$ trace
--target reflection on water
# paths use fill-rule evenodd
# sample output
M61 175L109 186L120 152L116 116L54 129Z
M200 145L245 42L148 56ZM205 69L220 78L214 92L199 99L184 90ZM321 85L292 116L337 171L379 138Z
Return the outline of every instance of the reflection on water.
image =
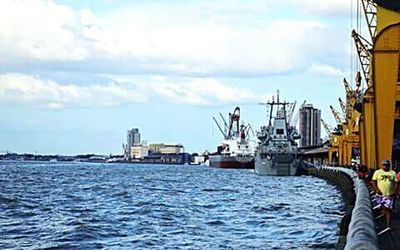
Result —
M338 190L323 180L311 177L273 177L257 176L250 170L227 170L196 166L146 165L73 163L69 164L53 163L7 163L1 162L0 170L0 249L46 248L59 249L127 248L134 249L146 248L157 249L179 248L212 249L225 248L303 249L312 248L333 249L337 240L337 229L344 210L344 205Z

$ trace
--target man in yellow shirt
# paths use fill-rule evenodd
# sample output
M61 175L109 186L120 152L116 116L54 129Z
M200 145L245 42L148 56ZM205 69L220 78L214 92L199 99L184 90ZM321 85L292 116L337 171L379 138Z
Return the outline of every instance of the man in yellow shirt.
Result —
M397 189L397 182L396 175L395 171L391 170L390 165L390 160L382 160L382 168L375 171L372 180L372 185L377 195L376 203L382 208L383 215L385 215L387 227L389 228L391 219L391 211L392 211L395 192Z

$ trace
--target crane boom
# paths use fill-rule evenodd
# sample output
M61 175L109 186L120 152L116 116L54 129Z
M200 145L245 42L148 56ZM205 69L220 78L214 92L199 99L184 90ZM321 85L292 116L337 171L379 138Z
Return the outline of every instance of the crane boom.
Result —
M250 124L247 124L244 130L245 130L246 137L249 136L249 135L251 131L254 137L256 136Z
M347 81L345 77L343 80L343 81L346 93L346 96L349 96L351 94L352 90L348 82Z
M340 97L338 98L340 105L343 115L344 114L348 113L346 111L346 106L342 99Z
M297 111L294 118L293 119L290 124L291 125L296 127L297 121L298 123L299 115L299 111ZM300 109L306 104L306 100L305 99L300 107Z
M223 113L219 113L221 118L224 123L225 132L226 134L226 130L227 131L229 127L223 115L221 114Z
M330 107L330 108L333 115L337 123L340 124L343 122L341 116L340 117L338 110L337 112L331 104Z
M362 5L364 12L368 28L371 38L371 39L373 42L375 38L377 33L377 5L372 1L374 0L361 0Z
M370 66L371 59L372 55L371 52L373 45L354 30L352 32L352 36L354 40L358 55L360 64L363 71L365 81L366 81L367 86L371 86L371 83L369 78Z
M322 125L323 123L323 126L325 129L328 135L333 131L332 127L321 118L321 120L320 118Z
M289 119L288 118L288 122L290 125L293 118L294 111L297 104L297 101L294 101L296 102L292 103L289 113L288 117Z
M240 109L239 107L235 107L233 114L229 113L229 127L228 134L227 132L228 137L235 136L239 136L240 131L239 127L240 113ZM236 124L236 128L234 127Z
M227 135L223 130L218 122L214 116L213 119L215 122L220 131L223 135L226 140L228 136Z
M249 128L251 129L249 129L252 133L255 138L256 135L254 131L250 125L249 123Z

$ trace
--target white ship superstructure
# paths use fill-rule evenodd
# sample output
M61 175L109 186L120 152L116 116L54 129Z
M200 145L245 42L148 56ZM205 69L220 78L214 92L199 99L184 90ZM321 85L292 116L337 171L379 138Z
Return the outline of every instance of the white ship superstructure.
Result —
M254 159L255 141L250 140L250 136L251 126L243 124L239 125L240 119L240 108L236 107L233 113L229 115L229 126L226 122L221 113L224 123L224 130L219 124L214 117L216 123L224 137L224 139L217 149L217 154L211 155L209 157L210 166L224 168L245 168L254 169Z

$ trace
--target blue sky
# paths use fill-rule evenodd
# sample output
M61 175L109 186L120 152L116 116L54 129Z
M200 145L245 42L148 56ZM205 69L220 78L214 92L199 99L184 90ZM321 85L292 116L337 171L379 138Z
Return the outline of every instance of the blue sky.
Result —
M322 110L322 117L333 125L334 121L329 111L330 103L339 108L337 98L344 97L343 76L352 81L351 64L355 65L356 56L351 57L351 9L356 1L341 0L321 1L308 0L256 1L76 1L69 0L59 1L6 1L0 1L0 123L0 151L25 152L51 154L103 153L121 154L128 128L139 127L143 138L150 143L182 143L189 152L213 150L222 138L211 118L221 112L225 114L240 105L243 119L257 130L266 120L265 108L256 103L269 99L279 88L282 98L300 102L306 100Z

